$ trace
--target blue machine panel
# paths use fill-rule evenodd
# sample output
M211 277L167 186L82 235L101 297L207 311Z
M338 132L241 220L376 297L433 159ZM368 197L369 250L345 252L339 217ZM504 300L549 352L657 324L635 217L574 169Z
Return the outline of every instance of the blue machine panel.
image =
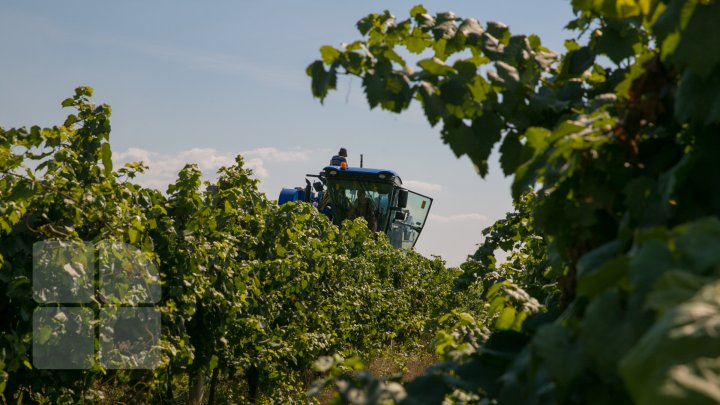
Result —
M280 193L278 200L278 205L282 205L288 202L295 201L300 201L304 200L305 193L303 189L289 188L283 188Z

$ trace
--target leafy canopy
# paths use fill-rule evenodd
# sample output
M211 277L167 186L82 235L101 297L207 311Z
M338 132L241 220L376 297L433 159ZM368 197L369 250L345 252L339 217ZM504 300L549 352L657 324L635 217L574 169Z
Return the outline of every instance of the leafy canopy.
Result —
M505 174L513 177L512 192L518 211L486 232L486 243L466 265L457 285L471 289L510 277L523 280L525 288L548 305L548 313L526 318L521 332L496 331L468 357L432 368L394 399L414 403L452 398L461 402L487 399L513 403L562 402L714 403L720 401L715 320L720 312L711 297L719 277L720 169L715 155L720 145L720 31L720 2L709 0L572 0L575 17L566 27L577 34L560 53L551 52L536 35L517 35L501 23L459 17L449 11L432 15L421 5L412 8L408 19L398 19L387 11L366 16L356 24L362 38L336 48L322 47L322 58L309 66L313 94L322 101L337 85L339 75L360 76L369 106L401 113L416 101L456 156L468 156L481 176L487 175L489 153L499 144L500 164ZM513 266L500 273L490 254L497 247L514 249ZM558 301L547 287L560 289Z

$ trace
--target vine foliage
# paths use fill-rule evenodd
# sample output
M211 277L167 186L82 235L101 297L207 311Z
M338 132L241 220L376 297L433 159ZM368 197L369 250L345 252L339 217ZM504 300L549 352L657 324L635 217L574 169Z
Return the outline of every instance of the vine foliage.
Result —
M535 195L519 213L526 221L497 228L520 236L524 227L534 235L517 239L530 255L519 259L529 291L548 304L548 312L526 319L521 332L494 332L471 356L429 369L426 375L406 385L406 393L392 397L407 403L435 402L464 393L461 401L498 400L510 403L568 402L713 403L720 401L718 326L720 274L720 166L716 157L720 124L720 47L717 40L720 2L709 0L572 0L575 18L566 25L577 37L566 41L563 53L550 52L536 35L514 35L505 24L464 19L449 12L430 15L422 5L412 8L409 19L399 20L388 12L368 15L356 24L362 38L339 47L322 46L321 57L307 68L314 95L322 101L336 88L338 75L359 76L370 107L401 113L416 101L456 156L468 156L480 176L487 175L490 152L499 145L502 172L513 177L512 194L517 206L530 191ZM496 269L488 254L499 240L491 229L488 242L465 267L460 284L471 285L473 273L486 280ZM559 298L549 300L544 285L557 285Z
M337 227L308 203L289 203L280 207L257 190L258 183L239 155L232 166L221 168L215 185L203 184L198 166L188 164L164 193L137 185L132 180L147 168L141 163L131 163L119 168L113 166L109 137L111 107L92 103L92 88L81 87L61 105L72 110L62 126L0 129L0 332L0 402L74 403L112 398L127 402L170 402L183 396L193 403L220 401L243 402L261 398L283 402L305 398L305 380L318 356L368 357L391 342L398 347L413 346L456 297L451 292L457 271L445 269L443 261L393 249L384 236L371 233L362 219ZM107 240L122 242L140 250L159 270L163 299L157 304L162 316L160 366L151 370L108 370L97 364L87 370L38 370L32 365L33 311L39 306L32 298L33 244L48 240L97 242ZM96 311L100 301L85 306Z

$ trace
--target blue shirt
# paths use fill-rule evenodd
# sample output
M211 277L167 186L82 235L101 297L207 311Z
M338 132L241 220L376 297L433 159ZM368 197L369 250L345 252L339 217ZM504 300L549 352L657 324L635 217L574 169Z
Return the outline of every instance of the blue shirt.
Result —
M342 162L348 163L345 157L338 155L334 155L336 156L333 156L330 162L330 165L333 166L340 166Z

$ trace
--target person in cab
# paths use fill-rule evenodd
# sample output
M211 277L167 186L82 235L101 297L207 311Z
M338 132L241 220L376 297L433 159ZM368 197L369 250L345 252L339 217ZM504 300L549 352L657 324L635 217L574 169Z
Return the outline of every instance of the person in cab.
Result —
M357 199L353 205L349 209L347 215L347 219L353 219L358 217L362 217L367 221L369 229L376 233L378 229L378 221L374 205L371 199L366 197L366 192L359 189Z

